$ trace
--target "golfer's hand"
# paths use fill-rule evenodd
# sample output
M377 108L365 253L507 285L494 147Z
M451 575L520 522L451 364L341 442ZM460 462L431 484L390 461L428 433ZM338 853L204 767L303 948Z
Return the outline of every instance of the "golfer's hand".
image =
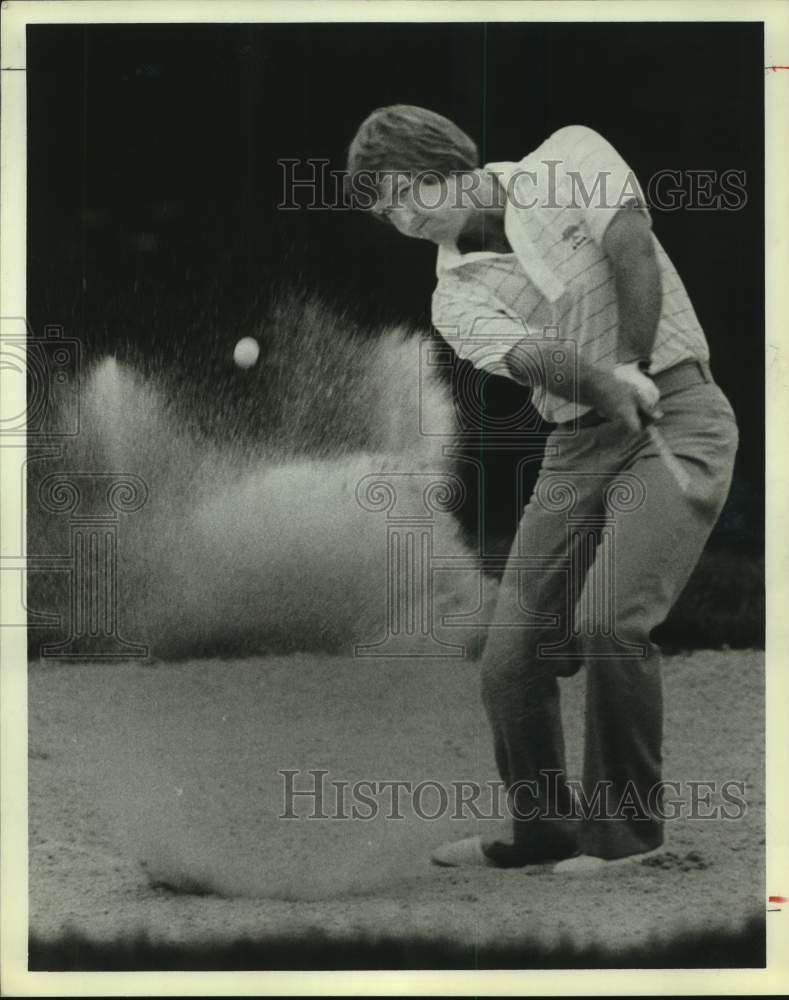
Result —
M640 433L646 424L663 416L658 407L660 393L653 381L639 370L636 362L618 366L611 373L597 373L590 387L592 403L600 414L613 422L620 424L625 431L634 434Z
M660 419L663 415L659 407L660 392L655 382L640 369L637 362L617 365L613 373L616 378L633 386L636 391L638 398L639 410L648 421Z

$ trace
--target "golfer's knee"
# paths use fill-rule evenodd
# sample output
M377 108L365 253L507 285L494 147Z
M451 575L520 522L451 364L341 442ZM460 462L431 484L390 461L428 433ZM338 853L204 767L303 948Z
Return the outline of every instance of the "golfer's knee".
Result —
M523 671L511 664L487 657L483 659L481 674L481 691L483 703L488 710L495 709L501 704L506 704L518 687L522 679Z
M618 655L629 654L637 658L649 656L655 648L650 639L652 632L662 620L656 601L652 606L647 600L625 599L615 603L610 615L604 617L599 614L600 603L586 602L580 606L576 624L579 637L579 644L585 659L605 656L614 653Z
M516 703L521 704L525 700L537 700L545 690L553 690L557 675L562 672L556 668L562 665L559 661L542 661L537 657L536 649L516 658L501 658L487 657L483 658L481 673L481 689L483 703L488 710L499 712Z

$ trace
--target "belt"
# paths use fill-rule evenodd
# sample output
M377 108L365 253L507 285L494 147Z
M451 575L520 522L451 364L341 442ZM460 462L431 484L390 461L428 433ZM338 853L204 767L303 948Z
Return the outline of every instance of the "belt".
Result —
M662 398L696 384L713 382L713 376L708 362L697 359L686 359L669 368L650 376L659 390ZM607 420L595 410L590 410L575 421L567 421L568 425L574 423L579 427L595 426Z
M713 378L709 364L705 361L694 359L687 359L669 368L650 376L660 391L662 397L690 386L704 382L712 382Z

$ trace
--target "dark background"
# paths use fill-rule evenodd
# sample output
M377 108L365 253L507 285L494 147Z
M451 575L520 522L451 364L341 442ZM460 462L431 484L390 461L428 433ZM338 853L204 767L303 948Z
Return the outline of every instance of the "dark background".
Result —
M122 357L148 358L186 384L204 387L205 407L250 407L256 376L240 376L231 361L232 347L252 317L265 314L272 291L289 285L313 289L345 307L373 334L377 324L397 320L428 327L436 248L404 237L354 211L281 211L282 158L325 158L338 170L357 125L374 107L397 102L421 104L448 115L479 142L483 162L519 158L564 124L581 123L597 129L617 147L644 183L657 169L745 170L748 203L741 211L653 211L654 228L685 282L711 344L713 371L737 412L742 441L730 500L712 541L759 550L763 537L763 53L761 24L485 24L411 25L132 25L40 26L28 28L28 319L36 332L53 323L82 340L88 360L110 351ZM493 520L501 504L512 513L514 453L487 456L486 502ZM522 389L491 379L484 394L491 407L511 408ZM509 532L506 516L497 534Z

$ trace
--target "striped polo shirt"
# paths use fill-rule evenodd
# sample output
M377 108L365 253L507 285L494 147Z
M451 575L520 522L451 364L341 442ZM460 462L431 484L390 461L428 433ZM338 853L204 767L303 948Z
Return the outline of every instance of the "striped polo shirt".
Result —
M432 323L457 354L481 369L511 377L503 357L523 338L572 340L579 362L611 367L617 362L618 311L614 272L602 248L603 235L618 209L630 204L650 218L645 199L632 170L607 141L587 126L568 126L551 135L541 146L518 163L488 163L484 169L496 174L508 193L503 226L514 253L479 252L460 254L455 245L440 245L436 270L438 279L432 300ZM663 247L652 234L662 284L662 309L648 372L655 374L687 359L709 360L708 344L684 286ZM559 423L577 418L591 407L565 401L537 383L532 402L546 420Z

